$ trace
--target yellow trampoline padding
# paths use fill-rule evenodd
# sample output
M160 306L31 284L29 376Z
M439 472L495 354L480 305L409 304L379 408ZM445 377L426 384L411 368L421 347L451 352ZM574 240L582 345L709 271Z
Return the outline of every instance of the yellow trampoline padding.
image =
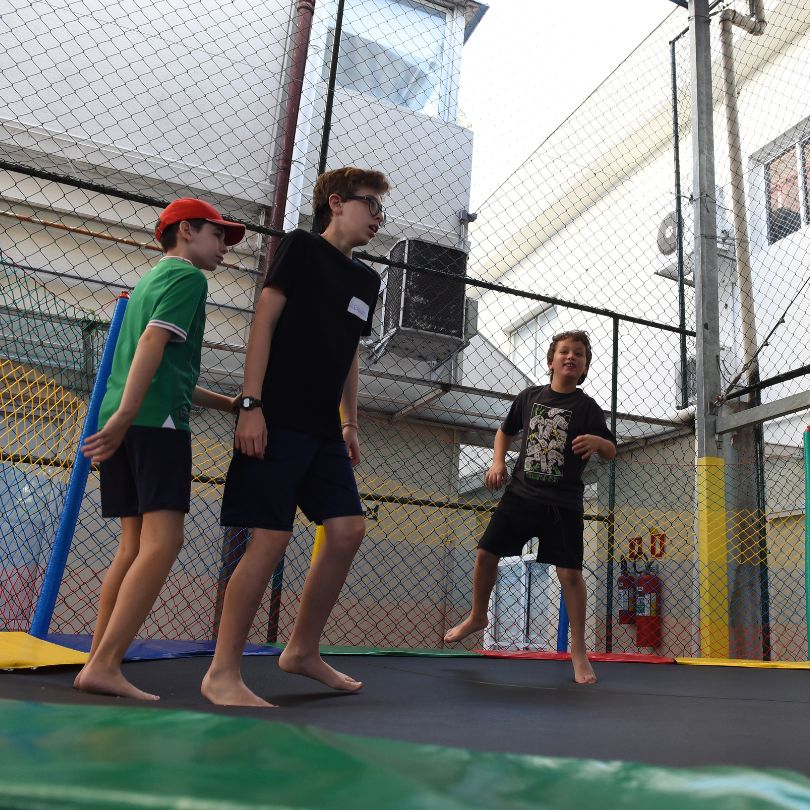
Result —
M0 669L19 669L74 664L85 664L88 654L36 638L24 632L0 632Z
M810 669L810 661L800 661L796 662L784 661L768 661L741 659L734 659L712 658L707 657L705 658L675 658L676 664L680 664L706 666L723 666L757 668L794 669Z

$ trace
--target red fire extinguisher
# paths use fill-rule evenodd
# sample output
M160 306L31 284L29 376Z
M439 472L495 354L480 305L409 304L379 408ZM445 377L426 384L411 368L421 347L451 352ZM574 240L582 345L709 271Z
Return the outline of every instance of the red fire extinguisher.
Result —
M661 616L662 602L662 584L660 579L653 570L653 563L645 558L645 571L637 578L636 589L636 643L638 647L659 647L662 642L662 620Z
M634 575L629 572L628 563L627 559L623 555L620 560L621 573L617 580L618 599L619 603L618 618L619 624L634 624L636 613L636 579Z

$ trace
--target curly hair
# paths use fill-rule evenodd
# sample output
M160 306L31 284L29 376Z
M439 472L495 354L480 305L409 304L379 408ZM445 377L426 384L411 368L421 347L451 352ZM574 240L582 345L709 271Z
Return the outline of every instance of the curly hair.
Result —
M547 352L547 364L551 366L558 343L565 340L571 340L582 343L585 347L586 365L585 371L578 381L578 385L586 379L588 370L590 366L592 357L592 349L588 333L580 330L569 330L554 335ZM553 380L553 372L550 371L551 376Z

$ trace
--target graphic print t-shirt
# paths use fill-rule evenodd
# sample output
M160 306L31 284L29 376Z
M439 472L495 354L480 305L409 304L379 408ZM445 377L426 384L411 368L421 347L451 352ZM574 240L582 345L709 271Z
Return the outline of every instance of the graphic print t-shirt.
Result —
M603 412L594 400L579 389L569 393L556 393L548 385L527 388L515 400L501 428L510 437L524 431L520 451L507 491L524 498L582 512L584 487L582 474L587 462L573 452L570 445L577 435L594 434L615 443L615 439L606 424Z

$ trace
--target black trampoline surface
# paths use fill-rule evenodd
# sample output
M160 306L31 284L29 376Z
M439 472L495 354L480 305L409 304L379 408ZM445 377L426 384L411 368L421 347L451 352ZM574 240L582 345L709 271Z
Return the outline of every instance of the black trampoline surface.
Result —
M279 671L276 657L246 657L243 661L244 680L256 693L280 706L276 710L212 706L199 695L199 685L210 659L201 657L126 664L123 671L138 687L162 695L156 704L79 693L71 687L77 666L0 673L0 698L57 703L137 706L149 710L192 710L318 726L331 731L486 751L630 761L669 766L736 765L758 768L788 768L810 776L810 671L630 663L596 664L599 684L584 687L573 683L570 662L454 657L324 656L334 666L365 682L359 695L337 694L316 682Z

